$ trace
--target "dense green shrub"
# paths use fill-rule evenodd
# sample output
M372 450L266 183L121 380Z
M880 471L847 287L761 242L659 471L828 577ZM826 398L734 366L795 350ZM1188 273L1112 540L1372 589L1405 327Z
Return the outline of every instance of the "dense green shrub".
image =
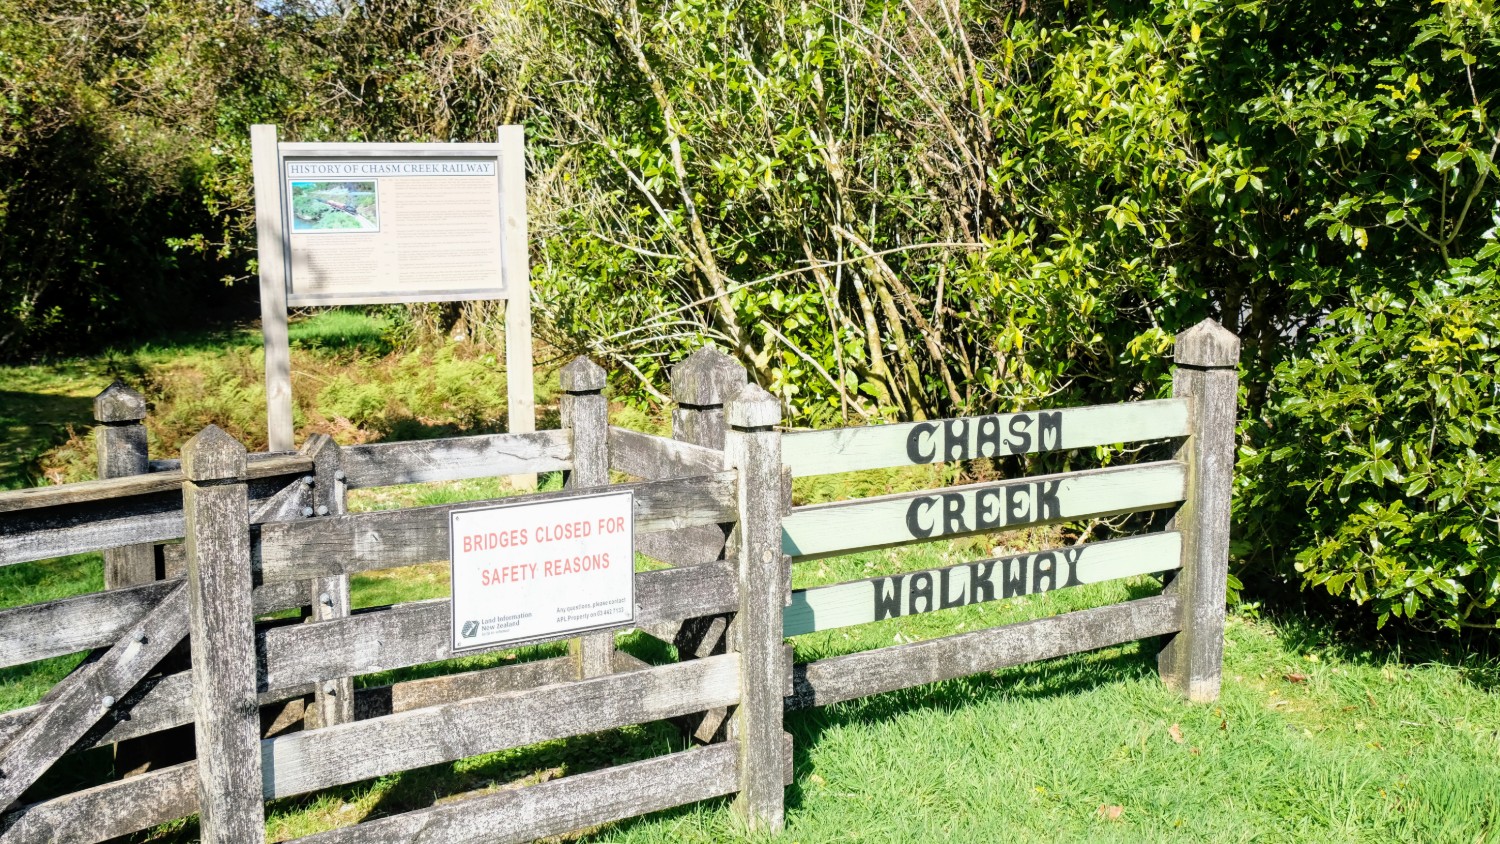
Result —
M1283 576L1372 607L1383 625L1390 616L1450 626L1495 626L1500 595L1500 309L1500 287L1492 270L1478 274L1459 274L1432 290L1413 289L1409 297L1383 292L1332 313L1309 353L1276 368L1272 402L1243 453L1240 496L1236 502L1242 525L1241 543L1261 546Z
M527 125L537 330L564 354L588 351L608 364L624 397L660 397L665 368L704 341L729 347L802 424L828 424L1160 396L1172 333L1212 315L1244 339L1245 457L1238 522L1244 575L1301 577L1278 549L1300 553L1306 582L1422 623L1492 624L1477 578L1487 545L1393 558L1392 507L1410 514L1410 548L1474 536L1463 502L1481 502L1481 485L1449 498L1393 480L1369 441L1319 440L1333 370L1340 395L1363 391L1421 405L1428 363L1368 339L1379 335L1413 350L1444 309L1487 314L1485 233L1500 202L1495 111L1500 38L1492 3L1475 0L1028 2L1009 0L691 0L552 3L545 0L284 0L260 4L202 1L0 0L0 355L93 339L107 328L142 325L254 275L247 137L250 123L275 122L293 140L482 140L505 121ZM391 338L487 336L494 309L427 306L391 322ZM1441 407L1433 412L1432 489L1464 464ZM435 376L430 393L405 402L466 410L465 384ZM394 412L354 383L331 396L361 419ZM1433 578L1397 576L1432 564Z

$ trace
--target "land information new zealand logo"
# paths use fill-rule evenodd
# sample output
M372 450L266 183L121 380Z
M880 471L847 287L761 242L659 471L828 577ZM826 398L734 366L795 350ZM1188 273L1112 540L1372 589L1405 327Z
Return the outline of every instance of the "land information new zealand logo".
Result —
M450 556L452 563L453 651L494 647L627 624L634 620L633 495L627 491L546 501L521 502L450 512Z

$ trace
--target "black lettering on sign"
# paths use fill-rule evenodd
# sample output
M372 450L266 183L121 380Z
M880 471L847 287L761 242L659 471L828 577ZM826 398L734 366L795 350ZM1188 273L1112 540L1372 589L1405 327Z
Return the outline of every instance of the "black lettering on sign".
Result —
M968 424L966 419L953 419L944 422L945 440L944 461L951 461L969 459L968 440Z
M907 439L907 452L909 460L914 464L932 463L937 454L936 444L931 442L931 435L937 431L937 425L925 422L914 425ZM924 450L924 446L931 447Z
M916 614L930 611L935 608L933 600L933 580L930 572L920 572L912 575L909 592L909 614Z
M945 569L922 571L871 580L873 591L873 620L878 621L890 618L960 607L1002 598L1011 598L1054 591L1062 588L1083 585L1078 572L1083 550L1078 547L1001 559L991 559ZM1000 581L998 591L995 580L997 573Z
M917 540L984 530L995 530L1011 525L1059 520L1062 510L1059 495L1061 481L1039 481L1035 482L1021 482L981 489L974 493L949 492L938 495L922 495L910 500L905 518L907 532ZM974 513L971 521L968 511L972 502Z
M976 493L976 528L982 530L998 528L1002 524L1001 497L1001 490L997 488L987 488Z
M1058 491L1061 481L1050 481L1037 483L1036 495L1037 499L1033 512L1036 519L1042 521L1054 520L1060 518L1061 508L1058 496Z
M1028 594L1026 581L1027 565L1029 558L1023 557L1003 561L1002 582L1003 586L1002 597L1009 598Z
M1030 414L1017 414L1010 420L1008 446L1011 454L1022 454L1030 451L1032 439L1030 429L1033 420Z
M1000 419L994 416L979 417L977 425L976 448L975 447L976 456L985 457L991 457L1000 456L1002 435Z
M969 564L970 580L970 597L972 602L991 601L995 599L995 585L991 578L996 564L995 561L983 561Z
M956 597L950 597L950 578L961 570L953 569L941 569L939 573L939 592L940 608L944 609L965 606L969 601L968 591L960 584Z
M946 493L942 496L944 507L944 524L943 531L945 535L965 532L967 528L964 518L965 498L964 493Z
M912 426L906 440L906 455L912 464L958 461L982 457L996 457L1007 453L1013 455L1061 448L1063 413L1054 412L1018 413L1010 416L1007 427L999 416L970 417L917 423Z
M1061 551L1068 568L1068 578L1066 582L1061 585L1064 587L1070 587L1082 585L1082 581L1078 578L1077 569L1079 560L1083 552L1080 548L1068 548Z
M900 575L895 577L878 579L873 582L875 598L874 611L874 620L878 621L888 618L901 615L901 599L903 579Z
M1055 556L1049 551L1032 556L1033 563L1030 592L1035 593L1050 591L1057 589Z
M1005 488L1006 496L1006 525L1025 521L1032 515L1032 491L1029 485L1018 485Z
M1062 435L1062 412L1042 412L1038 414L1040 420L1039 437L1039 447L1044 450L1057 450L1060 446Z
M938 503L938 498L931 496L922 496L913 500L909 506L906 518L907 531L915 538L927 538L932 536L936 529L936 519L934 518L931 524L924 524L922 517L925 511Z

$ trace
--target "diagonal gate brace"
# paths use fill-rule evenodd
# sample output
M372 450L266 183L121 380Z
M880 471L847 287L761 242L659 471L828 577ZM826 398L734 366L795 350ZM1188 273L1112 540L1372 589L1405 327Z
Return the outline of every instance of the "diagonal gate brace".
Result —
M41 701L41 713L0 749L0 809L10 805L62 755L143 678L187 634L188 616L186 582L177 586L102 655L86 663L52 689Z

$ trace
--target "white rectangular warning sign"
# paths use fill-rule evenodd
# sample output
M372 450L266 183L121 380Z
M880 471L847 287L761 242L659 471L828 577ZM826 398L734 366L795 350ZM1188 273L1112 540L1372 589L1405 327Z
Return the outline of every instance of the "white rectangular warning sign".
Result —
M628 491L544 501L496 505L450 512L450 556L452 568L452 639L454 651L518 643L633 622L634 614L633 494Z

